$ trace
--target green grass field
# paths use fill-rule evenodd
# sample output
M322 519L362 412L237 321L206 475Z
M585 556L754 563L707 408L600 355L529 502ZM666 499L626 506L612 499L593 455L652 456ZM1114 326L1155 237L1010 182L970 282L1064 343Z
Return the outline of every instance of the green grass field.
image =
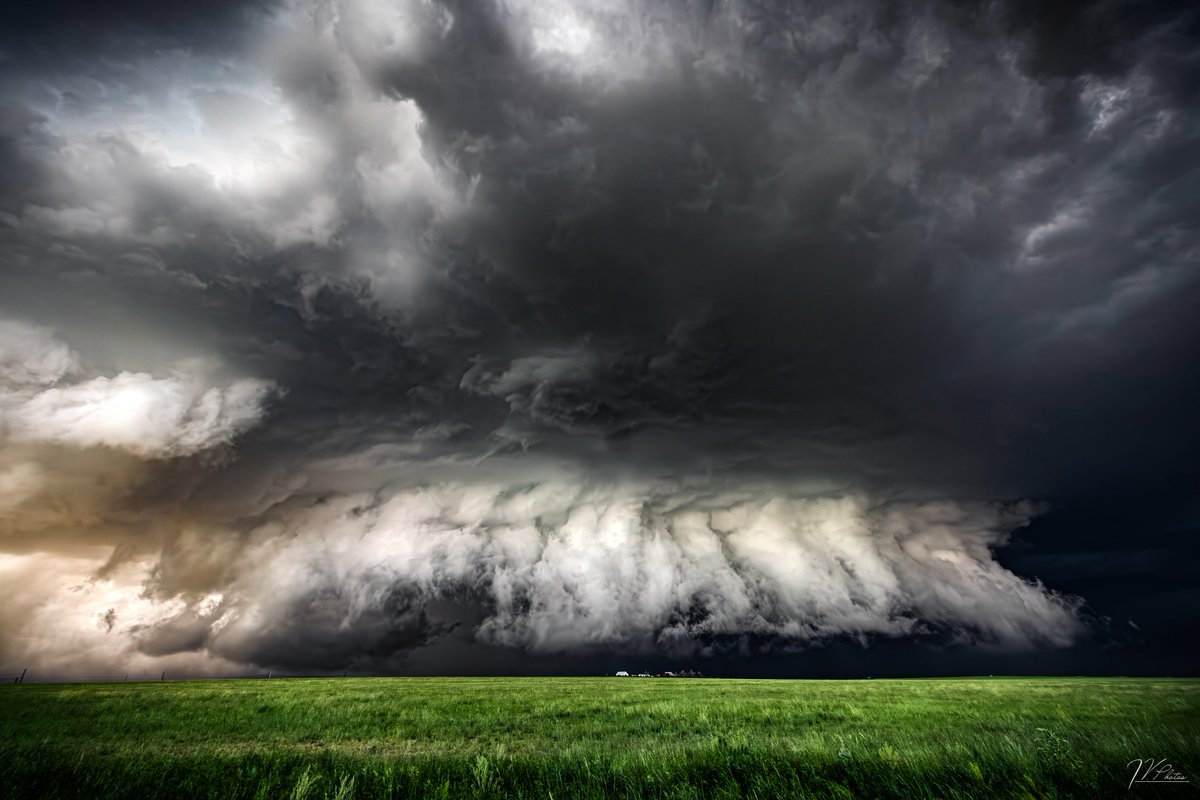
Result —
M7 797L418 798L499 797L554 798L821 798L1195 797L1200 786L1200 679L998 679L795 681L604 678L351 678L0 686L0 795ZM1148 784L1128 788L1131 758L1166 758L1194 783L1186 785Z

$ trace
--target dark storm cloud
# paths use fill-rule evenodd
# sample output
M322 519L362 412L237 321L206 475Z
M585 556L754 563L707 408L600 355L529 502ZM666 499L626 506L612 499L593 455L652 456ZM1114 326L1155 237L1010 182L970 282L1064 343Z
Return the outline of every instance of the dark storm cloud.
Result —
M1196 36L1198 21L1193 9L1184 2L1093 2L1089 0L1068 0L1052 4L1026 0L1015 0L1007 4L1002 14L1014 35L1029 37L1031 45L1026 52L1027 66L1036 73L1050 76L1075 77L1089 74L1105 76L1119 75L1137 67L1145 57L1143 37L1157 30L1172 29L1179 34Z
M119 6L99 29L105 41L169 41L110 52L90 66L11 48L0 113L0 241L2 245L0 516L6 551L54 559L105 608L76 617L99 637L89 659L185 657L204 670L248 662L279 667L401 669L407 655L475 644L545 654L622 650L716 654L851 639L922 637L1005 647L1067 646L1084 636L1082 600L1036 581L1044 566L1073 583L1055 559L996 555L1039 510L1021 497L1077 506L1122 493L1135 508L1146 485L1188 486L1197 427L1196 255L1200 251L1194 15L1165 6L932 3L510 3L351 1L222 7L210 17ZM52 646L17 645L16 631L49 626L64 587L52 586L34 622L4 619L5 657L63 658ZM29 41L70 41L69 30L35 14L24 21ZM1056 536L1086 551L1090 532L1076 527ZM259 22L222 39L248 13Z
M8 59L17 54L26 59L64 59L69 61L82 50L90 56L119 50L134 41L143 46L199 45L221 49L240 39L244 27L257 21L279 4L271 0L214 0L201 4L156 3L145 0L116 0L112 2L94 3L83 0L52 0L48 2L15 4L6 11L6 26L0 37L0 46Z

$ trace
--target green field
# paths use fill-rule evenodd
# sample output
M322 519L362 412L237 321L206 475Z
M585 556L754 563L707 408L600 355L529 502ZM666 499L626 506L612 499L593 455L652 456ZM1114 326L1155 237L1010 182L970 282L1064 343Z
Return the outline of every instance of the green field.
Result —
M0 689L0 797L420 798L497 797L559 798L887 797L892 798L1194 797L1200 787L1200 679L1059 679L1055 678L828 681L598 678L353 678L5 686ZM1131 758L1167 758L1192 785L1146 784L1128 789Z

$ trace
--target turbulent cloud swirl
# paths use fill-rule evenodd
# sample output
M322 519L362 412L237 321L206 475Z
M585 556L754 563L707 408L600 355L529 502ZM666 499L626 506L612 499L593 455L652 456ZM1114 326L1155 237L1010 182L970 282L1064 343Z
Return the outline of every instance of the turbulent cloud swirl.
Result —
M0 614L0 666L27 663L56 674L160 669L455 670L473 654L502 668L586 669L613 654L751 664L842 643L913 642L930 653L1074 651L1110 634L1118 611L1080 582L1046 580L1034 530L1043 516L1120 495L1164 514L1160 534L1195 526L1183 491L1194 471L1197 340L1189 323L1198 299L1200 230L1197 14L1163 4L1073 3L1064 18L1023 3L883 2L291 0L218 4L202 14L126 3L104 15L68 2L26 12L0 48L0 442L0 572L20 597ZM1118 547L1085 526L1062 536L1063 550ZM1079 21L1077 46L1060 46L1063 19ZM1161 603L1195 608L1186 588Z

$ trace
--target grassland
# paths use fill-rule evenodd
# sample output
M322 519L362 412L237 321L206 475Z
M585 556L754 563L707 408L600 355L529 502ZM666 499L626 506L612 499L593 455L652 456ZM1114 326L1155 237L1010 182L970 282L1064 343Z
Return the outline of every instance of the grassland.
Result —
M0 686L0 797L421 798L500 797L549 798L1017 798L1192 797L1200 783L1200 681L1177 679L991 679L826 681L573 678L354 678ZM1193 784L1128 786L1131 758L1168 758Z

